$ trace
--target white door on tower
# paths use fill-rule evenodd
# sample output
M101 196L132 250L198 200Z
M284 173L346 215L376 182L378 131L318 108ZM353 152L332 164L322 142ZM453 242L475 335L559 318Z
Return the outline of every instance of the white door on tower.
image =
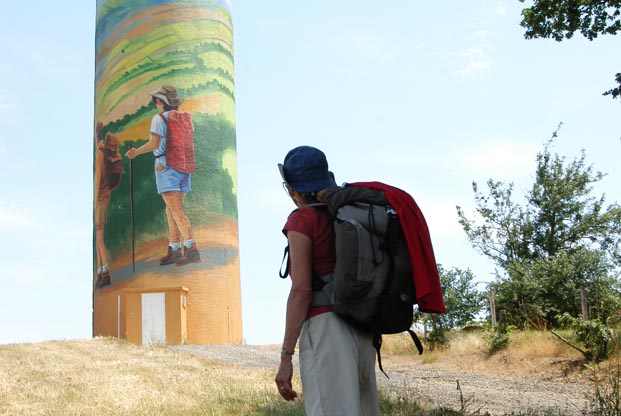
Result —
M141 298L142 308L142 344L145 345L166 344L166 330L165 307L165 293L144 293Z

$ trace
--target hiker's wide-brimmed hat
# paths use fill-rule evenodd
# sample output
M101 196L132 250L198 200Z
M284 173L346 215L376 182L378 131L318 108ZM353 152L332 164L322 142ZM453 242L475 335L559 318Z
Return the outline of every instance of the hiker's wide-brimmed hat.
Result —
M181 105L183 101L179 97L176 88L172 86L162 86L156 90L148 94L154 97L159 98L165 103L170 106L177 107Z
M108 132L105 137L104 143L105 143L106 156L110 162L114 162L123 158L120 153L119 152L119 138Z
M96 122L95 131L96 138L97 140L101 140L102 138L102 134L104 126L102 122L100 121Z
M322 190L336 185L333 174L328 170L328 163L325 154L319 149L309 146L300 146L293 149L288 152L283 163L278 165L280 173L285 183L298 192L313 192Z

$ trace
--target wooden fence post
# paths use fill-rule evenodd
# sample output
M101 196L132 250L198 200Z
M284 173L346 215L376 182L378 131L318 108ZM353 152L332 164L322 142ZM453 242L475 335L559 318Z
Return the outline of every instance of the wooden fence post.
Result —
M496 311L494 295L494 291L490 290L488 295L490 303L490 308L491 322L492 330L495 328L496 324Z
M585 290L586 289L582 288L580 290L580 296L582 315L582 319L585 320L589 320L589 316L587 304L587 300Z
M498 328L498 332L499 336L501 336L505 333L506 321L506 312L505 310L501 310L499 314Z

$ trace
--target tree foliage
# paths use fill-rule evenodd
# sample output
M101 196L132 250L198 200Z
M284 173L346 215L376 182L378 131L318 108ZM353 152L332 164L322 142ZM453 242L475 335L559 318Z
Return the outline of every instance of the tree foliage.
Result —
M474 322L476 317L482 310L485 297L476 288L475 277L471 270L464 270L454 267L448 270L444 269L441 265L438 265L445 304L447 312L441 315L436 315L439 320L438 324L445 328L454 328L461 327Z
M422 314L420 317L425 328L431 327L431 334L427 336L426 341L429 348L433 350L434 348L444 346L448 341L448 330L464 326L474 322L477 316L482 310L485 299L485 295L478 291L474 281L475 275L469 270L464 270L457 268L445 269L440 265L438 265L441 283L446 310L446 314Z
M533 0L532 6L522 10L522 17L521 26L526 29L525 35L526 39L539 38L551 38L557 41L572 38L577 31L589 40L593 40L600 35L616 35L621 29L621 0ZM609 95L616 99L621 93L621 72L614 77L619 86L606 91L603 95ZM520 0L523 4L526 0Z
M489 193L485 194L473 183L476 215L470 219L461 208L457 207L459 221L474 248L492 260L497 266L496 280L489 286L496 292L496 307L507 310L509 323L519 327L530 326L541 327L550 323L556 325L560 314L567 312L574 316L579 314L581 307L575 296L581 288L585 289L595 311L604 319L621 306L621 300L618 274L621 263L619 253L621 238L621 207L615 203L605 207L605 195L593 197L593 185L605 176L600 172L594 172L592 166L587 166L584 151L581 157L570 162L551 151L552 139L538 155L534 181L531 189L526 193L524 205L517 203L513 191L513 184L488 180Z

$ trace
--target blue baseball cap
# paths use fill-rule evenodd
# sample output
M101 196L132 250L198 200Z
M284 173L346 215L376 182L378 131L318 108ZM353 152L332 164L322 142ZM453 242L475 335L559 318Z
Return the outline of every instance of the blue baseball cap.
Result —
M288 152L283 163L278 165L283 180L293 189L298 192L313 192L322 190L336 185L333 174L328 169L328 163L325 154L319 149L309 146L300 146L293 149Z

